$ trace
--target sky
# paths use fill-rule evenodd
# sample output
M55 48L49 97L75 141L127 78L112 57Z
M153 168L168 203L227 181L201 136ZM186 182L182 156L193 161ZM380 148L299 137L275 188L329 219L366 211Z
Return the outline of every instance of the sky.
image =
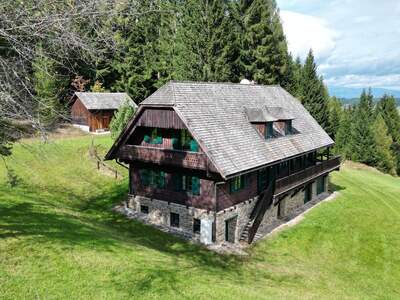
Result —
M289 44L289 49L294 56L299 56L303 61L311 47L313 49L318 65L318 72L324 76L326 84L330 87L355 88L383 88L400 91L400 0L281 0L277 0L285 33Z

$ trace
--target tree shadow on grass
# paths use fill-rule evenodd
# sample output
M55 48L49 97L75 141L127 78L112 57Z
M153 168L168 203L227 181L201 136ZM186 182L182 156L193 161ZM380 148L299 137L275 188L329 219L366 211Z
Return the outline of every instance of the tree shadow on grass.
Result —
M47 189L50 195L44 196L34 192L38 187L20 187L16 189L10 189L0 185L0 239L24 236L34 239L38 242L56 243L72 247L85 247L92 250L109 251L114 252L119 247L146 248L167 254L176 259L184 259L204 271L214 272L224 270L232 274L232 278L240 278L239 270L243 260L235 256L221 255L211 252L204 248L168 234L136 221L128 219L124 216L112 211L113 205L121 200L125 193L124 189L117 185L112 186L101 193L83 201L79 200L79 196L70 191L67 197L73 197L79 208L73 205L71 209L65 208L65 195L63 189L52 190ZM57 198L62 205L57 207L56 202ZM16 201L7 200L9 196Z

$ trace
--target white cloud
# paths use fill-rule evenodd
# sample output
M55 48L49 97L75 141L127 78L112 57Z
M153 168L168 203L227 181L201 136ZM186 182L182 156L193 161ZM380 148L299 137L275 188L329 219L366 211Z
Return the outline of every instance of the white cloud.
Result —
M350 74L342 76L333 77L324 81L329 85L336 86L340 86L352 88L357 88L374 87L385 88L389 89L400 90L400 74L382 75L381 76L375 75L361 75Z
M312 48L317 59L324 58L330 55L336 46L336 40L340 35L338 32L330 28L328 24L324 19L290 11L283 10L280 15L282 19L284 31L288 41L289 49L294 56L299 56L303 58L306 56L310 48Z

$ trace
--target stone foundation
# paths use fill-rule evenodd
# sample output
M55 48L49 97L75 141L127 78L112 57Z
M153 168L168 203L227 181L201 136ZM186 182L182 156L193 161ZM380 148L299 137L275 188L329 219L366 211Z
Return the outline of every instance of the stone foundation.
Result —
M214 222L214 213L206 210L199 209L192 207L188 207L174 203L169 203L165 201L139 196L130 196L129 199L128 208L133 210L147 220L151 224L158 225L167 229L171 229L177 233L181 233L184 237L192 239L196 241L200 241L200 233L193 233L194 218L205 221ZM170 219L171 213L179 214L179 227L171 227ZM148 209L148 214L142 213L141 210L141 206L146 206Z

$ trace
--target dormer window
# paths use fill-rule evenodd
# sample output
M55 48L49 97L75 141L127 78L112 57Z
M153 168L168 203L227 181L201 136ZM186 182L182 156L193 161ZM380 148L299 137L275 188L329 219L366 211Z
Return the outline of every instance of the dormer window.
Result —
M292 120L286 120L285 123L285 135L289 135L293 134Z
M258 132L263 137L267 140L276 137L280 137L293 134L292 120L294 119L290 112L281 107L272 107L262 106L260 107L244 107L244 111L249 121Z
M269 139L274 137L273 122L267 122L265 126L265 139Z

